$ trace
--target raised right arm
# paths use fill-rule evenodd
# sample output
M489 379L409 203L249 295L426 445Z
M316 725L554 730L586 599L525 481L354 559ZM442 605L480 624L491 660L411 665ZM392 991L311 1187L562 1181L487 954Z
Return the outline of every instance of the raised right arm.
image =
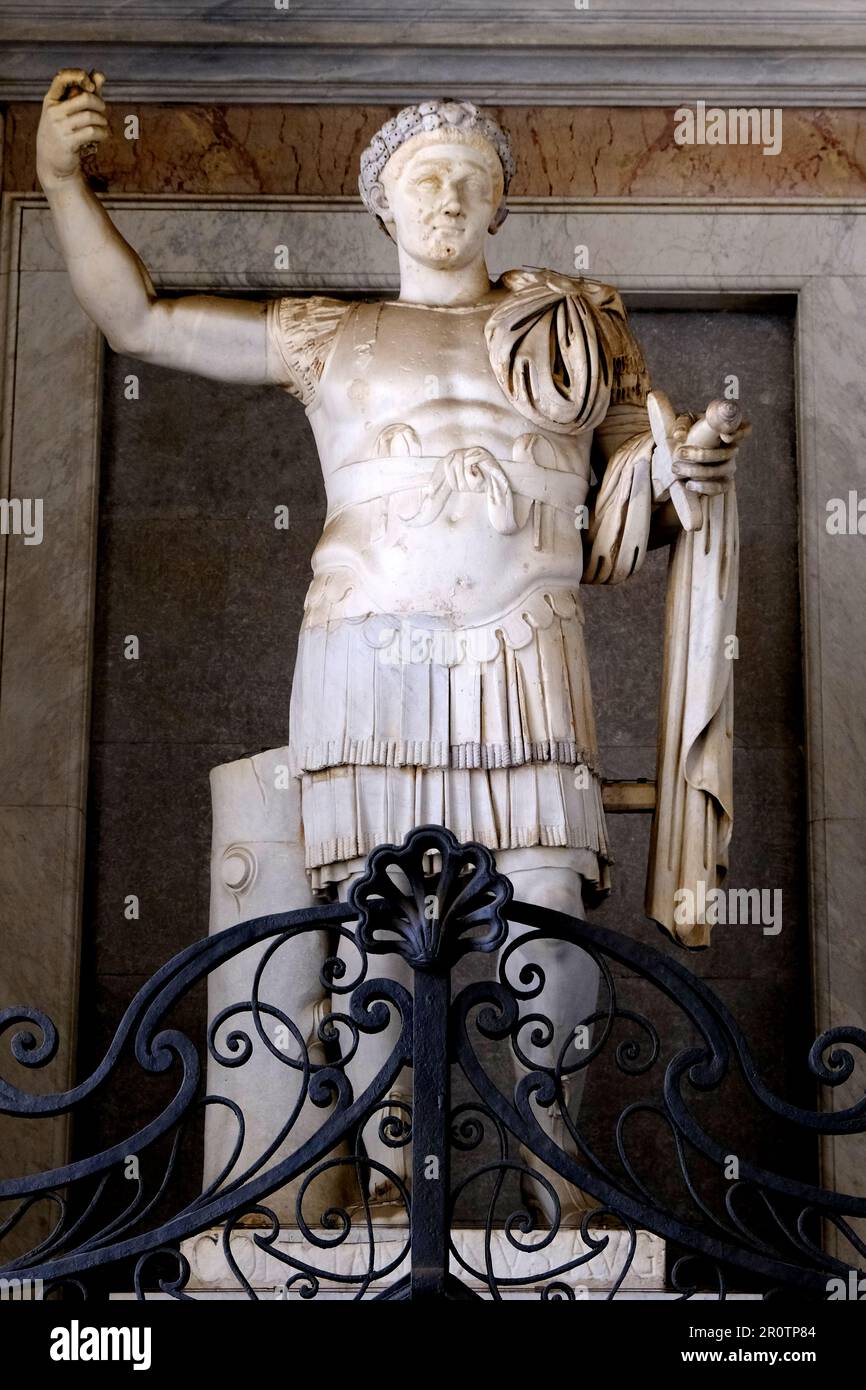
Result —
M264 385L278 380L267 348L267 302L199 295L171 298L158 296L143 261L125 241L83 177L80 166L81 147L107 139L106 107L100 95L104 77L77 69L59 71L44 100L37 142L37 174L49 203L74 292L81 307L105 335L112 349L150 362L229 382ZM79 95L67 94L78 87Z

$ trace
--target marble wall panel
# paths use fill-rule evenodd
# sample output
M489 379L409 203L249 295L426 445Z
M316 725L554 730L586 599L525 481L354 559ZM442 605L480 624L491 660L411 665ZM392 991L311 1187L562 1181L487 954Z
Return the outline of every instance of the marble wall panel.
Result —
M81 743L89 677L88 649L91 620L91 574L96 465L94 442L101 401L98 392L101 340L76 305L66 276L51 276L51 307L46 314L45 282L23 271L18 283L14 418L11 423L9 496L43 503L43 540L29 545L23 536L10 536L7 552L2 695L0 702L0 781L3 804L83 806L86 759L82 761ZM62 419L45 407L59 396L65 407Z
M784 111L780 154L766 157L757 145L676 145L673 103L668 106L489 106L512 139L517 167L512 189L514 196L594 198L599 197L857 197L866 193L866 111L859 108L789 107ZM378 128L399 107L384 105L143 105L123 101L113 109L111 138L88 164L99 188L117 193L264 194L356 197L359 154ZM40 108L36 102L11 103L7 111L4 189L35 191L35 137ZM125 116L137 115L141 134L136 141L124 138Z

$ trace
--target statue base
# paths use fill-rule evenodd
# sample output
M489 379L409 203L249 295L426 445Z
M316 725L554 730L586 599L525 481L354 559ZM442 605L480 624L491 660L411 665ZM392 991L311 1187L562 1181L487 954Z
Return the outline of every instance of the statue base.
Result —
M549 1233L536 1231L516 1237L524 1248L519 1250L509 1243L504 1229L491 1232L491 1262L503 1298L538 1298L544 1286L553 1280L570 1287L578 1298L604 1296L614 1287L628 1261L631 1238L627 1230L594 1230L595 1237L608 1243L585 1263L558 1275L552 1273L589 1252L578 1230L562 1230L543 1248L537 1248ZM356 1297L367 1275L370 1250L366 1227L362 1224L337 1245L325 1250L310 1242L297 1227L282 1227L271 1247L277 1252L326 1272L329 1277L320 1279L319 1299L349 1299ZM231 1232L231 1256L258 1297L298 1300L310 1280L254 1241L267 1233L249 1227ZM244 1298L249 1297L225 1257L222 1228L212 1228L181 1243L181 1249L192 1269L186 1291L193 1297ZM665 1288L665 1241L650 1232L638 1231L634 1255L618 1296L660 1296ZM376 1268L387 1269L408 1246L408 1228L374 1225ZM485 1269L485 1230L459 1227L450 1234L461 1259L473 1270ZM376 1280L364 1297L369 1300L410 1273L408 1254L386 1275ZM452 1253L449 1270L475 1293L489 1292L483 1278L469 1273ZM510 1288L503 1281L519 1277L520 1284ZM333 1239L334 1233L321 1231L323 1239ZM299 1275L290 1289L285 1283Z

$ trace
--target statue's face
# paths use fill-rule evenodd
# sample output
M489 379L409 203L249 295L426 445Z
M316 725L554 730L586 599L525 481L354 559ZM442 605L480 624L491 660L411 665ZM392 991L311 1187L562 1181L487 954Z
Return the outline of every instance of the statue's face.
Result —
M472 262L483 249L485 238L501 196L501 185L483 153L465 144L432 143L416 150L395 175L390 175L387 165L381 179L389 202L385 219L392 235L404 251L423 264L436 268L461 267Z

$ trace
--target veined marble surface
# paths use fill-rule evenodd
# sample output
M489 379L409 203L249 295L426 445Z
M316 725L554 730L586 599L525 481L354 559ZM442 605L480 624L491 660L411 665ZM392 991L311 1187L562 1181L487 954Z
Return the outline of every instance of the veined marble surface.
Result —
M573 106L497 104L490 108L511 137L517 166L512 192L515 197L636 198L668 197L841 198L866 195L866 109L817 105L784 108L781 149L776 156L764 156L760 145L676 145L674 114L685 98L662 105L605 105ZM228 195L356 196L359 153L396 107L378 102L363 105L301 104L123 104L122 113L139 117L139 139L125 139L123 122L116 118L110 138L90 165L98 186L114 193ZM39 192L35 174L35 140L40 104L14 101L7 106L4 189Z

